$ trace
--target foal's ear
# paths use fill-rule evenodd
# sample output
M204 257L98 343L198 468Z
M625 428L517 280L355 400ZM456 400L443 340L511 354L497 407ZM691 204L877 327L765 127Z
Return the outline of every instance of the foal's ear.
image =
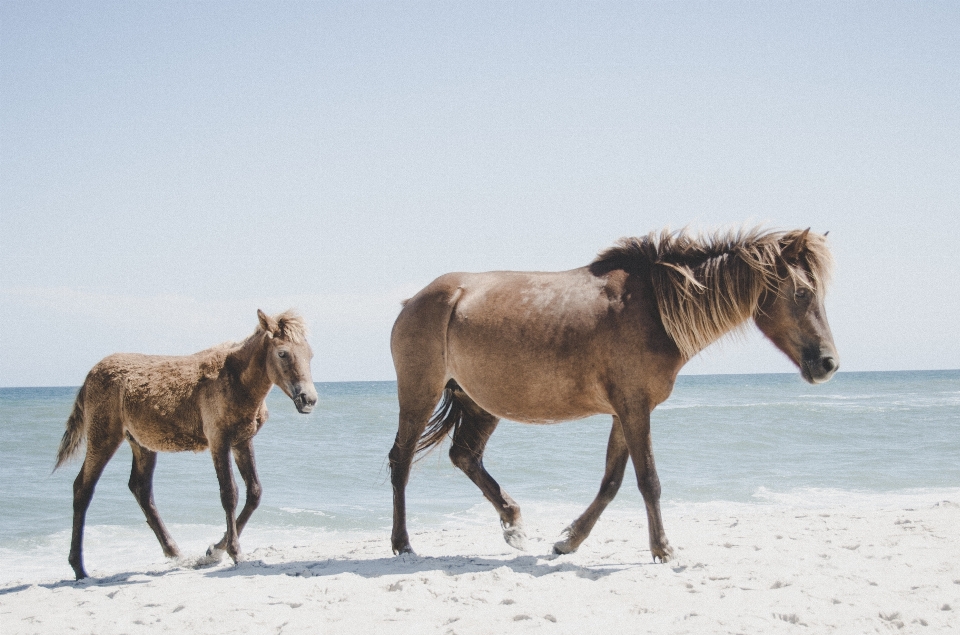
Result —
M785 260L791 261L797 259L802 251L804 250L810 232L810 228L807 228L782 248L782 254Z
M276 320L262 312L259 308L257 312L260 327L272 337L278 331L278 324Z

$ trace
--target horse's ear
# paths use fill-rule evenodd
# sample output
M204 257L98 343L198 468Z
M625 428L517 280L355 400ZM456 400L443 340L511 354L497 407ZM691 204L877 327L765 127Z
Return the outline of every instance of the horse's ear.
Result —
M262 312L259 308L257 312L259 323L261 328L272 337L278 329L278 323L271 317Z
M796 260L805 248L808 237L811 228L807 228L796 237L783 247L782 252L783 258L789 261Z

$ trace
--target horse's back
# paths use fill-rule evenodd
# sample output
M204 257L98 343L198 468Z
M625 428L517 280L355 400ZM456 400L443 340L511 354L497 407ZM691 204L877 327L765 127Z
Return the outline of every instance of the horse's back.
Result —
M429 375L431 384L453 378L486 411L516 420L544 422L571 419L609 410L600 378L610 346L609 316L620 295L612 299L606 278L594 276L585 268L561 272L500 272L447 274L431 283L407 303L395 327L394 356L400 383L418 382L417 376ZM402 346L398 346L396 334L402 333Z

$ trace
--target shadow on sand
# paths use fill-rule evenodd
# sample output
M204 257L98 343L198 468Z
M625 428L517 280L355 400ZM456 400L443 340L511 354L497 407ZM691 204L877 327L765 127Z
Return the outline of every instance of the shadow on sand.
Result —
M462 556L428 557L406 554L404 555L370 559L335 558L324 560L307 560L267 563L262 560L247 560L231 566L211 563L197 566L177 566L164 570L125 571L104 577L90 577L80 581L66 580L50 583L22 584L0 589L0 596L21 592L35 586L51 589L119 586L150 583L150 578L160 579L168 575L195 569L201 575L211 578L225 578L284 575L294 577L330 577L347 573L370 579L386 576L398 576L437 571L453 576L469 573L481 573L503 568L535 577L571 572L578 577L597 580L626 569L649 566L663 566L652 563L622 563L586 566L563 561L563 556L544 556L522 555L507 559Z
M294 561L272 564L257 560L241 562L233 567L210 571L205 575L212 577L283 575L305 577L325 577L348 573L368 578L439 571L449 575L485 572L500 568L507 568L515 572L539 577L559 573L573 573L581 578L600 579L619 571L653 563L621 563L609 565L584 566L562 561L558 556L541 557L530 555L521 555L508 559L497 559L464 556L426 557L406 553L405 555L372 559L333 558L328 560Z

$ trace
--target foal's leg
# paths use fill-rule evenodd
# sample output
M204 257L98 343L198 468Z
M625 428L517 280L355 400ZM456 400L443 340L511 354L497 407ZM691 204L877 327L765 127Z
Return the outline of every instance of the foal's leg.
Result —
M242 477L246 486L246 493L245 504L236 521L236 529L238 537L242 532L248 520L260 503L262 492L262 488L256 470L252 439L233 447L233 456ZM225 550L228 536L225 532L224 538L212 548L218 550Z
M98 426L99 422L88 427L86 455L80 471L74 482L74 510L71 545L68 561L74 570L76 579L79 580L88 577L83 564L82 546L85 516L90 504L97 483L106 465L122 442L119 424L111 425L111 421Z
M152 492L152 480L157 458L157 453L145 448L128 436L128 440L133 453L133 464L128 485L138 502L146 517L147 523L154 532L161 545L164 555L170 558L176 558L180 556L180 552L176 544L167 531L156 509Z
M210 448L216 474L219 482L221 502L225 513L227 527L225 536L218 545L212 545L208 551L208 555L216 555L216 551L221 543L230 557L237 563L240 552L235 513L238 500L238 496L231 463L231 447L229 442L222 437L210 440Z
M631 405L630 409L625 407L625 412L618 413L624 438L635 468L639 488L643 497L647 511L650 548L655 561L659 558L663 562L669 561L673 555L673 549L669 544L664 531L659 503L661 492L660 484L655 465L650 432L650 408Z
M556 543L553 548L555 553L562 554L571 553L577 550L580 545L588 536L601 514L609 503L613 500L621 485L628 457L628 451L618 418L614 416L607 449L605 471L599 492L594 500L583 514L564 530L564 539Z
M486 444L499 422L498 418L476 406L464 393L457 391L457 397L465 407L463 422L455 429L452 446L449 453L452 462L460 469L479 487L483 494L493 505L499 514L506 542L516 549L524 550L526 537L518 504L506 493L486 470L483 465L482 459Z

